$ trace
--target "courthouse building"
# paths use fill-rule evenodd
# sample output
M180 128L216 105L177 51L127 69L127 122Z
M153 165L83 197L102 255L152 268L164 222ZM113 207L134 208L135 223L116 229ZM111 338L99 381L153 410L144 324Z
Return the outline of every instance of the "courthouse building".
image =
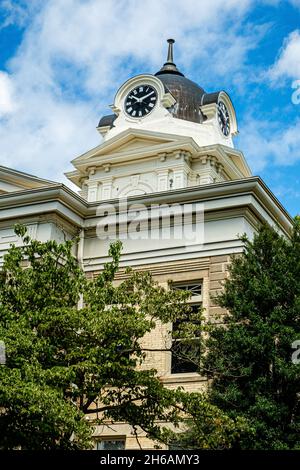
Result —
M234 148L233 139L238 131L236 115L230 96L224 90L208 92L184 76L173 61L173 40L169 40L167 61L157 73L137 75L126 81L116 93L110 115L101 118L97 128L102 137L98 146L72 160L73 170L65 174L79 189L78 194L62 184L42 179L10 168L0 167L0 252L1 258L12 242L20 243L13 231L14 223L23 223L28 227L29 235L42 241L52 239L63 241L65 237L80 235L77 250L78 260L89 278L99 272L106 261L110 238L121 237L124 246L120 268L131 266L138 270L149 270L160 284L170 288L191 290L191 303L196 306L203 304L207 317L212 318L223 312L214 302L213 298L225 278L230 255L244 250L239 236L245 232L250 238L259 224L265 221L274 226L283 234L287 234L292 224L291 217L260 178L252 175L243 153ZM149 353L145 367L156 367L163 383L169 387L183 386L188 390L199 390L205 382L192 365L174 358L171 353L158 351ZM129 425L120 423L107 428L100 426L95 430L99 448L137 448L137 443ZM165 349L165 332L158 326L144 341L154 349ZM150 448L154 445L141 436L143 447ZM184 219L183 231L178 214L182 208ZM133 224L128 224L127 207L130 211ZM121 270L118 276L121 280L124 275Z

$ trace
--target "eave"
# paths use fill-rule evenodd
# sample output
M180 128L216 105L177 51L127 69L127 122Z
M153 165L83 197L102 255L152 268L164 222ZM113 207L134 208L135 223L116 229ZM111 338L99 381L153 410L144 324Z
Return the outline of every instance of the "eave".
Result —
M205 203L205 210L209 212L237 208L242 205L247 206L260 221L264 222L259 206L264 209L272 221L288 235L293 223L293 219L266 185L259 177L253 177L230 181L201 186L197 186L142 195L128 198L128 204L139 204L150 205L199 202ZM69 188L62 184L58 184L38 189L21 191L0 195L0 206L2 222L7 220L16 221L25 216L43 214L50 212L56 212L79 228L89 228L96 225L99 218L97 211L102 205L111 204L119 210L119 199L114 199L101 202L89 203Z
M31 189L38 188L51 185L56 185L57 183L53 181L44 179L36 176L7 167L0 165L0 179L5 182L12 184L20 188L20 190L25 189Z

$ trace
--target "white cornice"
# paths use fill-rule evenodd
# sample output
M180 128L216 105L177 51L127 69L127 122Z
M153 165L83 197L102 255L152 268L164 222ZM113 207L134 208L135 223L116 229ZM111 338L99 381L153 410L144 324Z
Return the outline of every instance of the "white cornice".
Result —
M230 147L219 144L204 146L199 146L192 137L163 133L159 133L152 131L136 129L127 129L95 148L71 161L77 170L65 173L68 178L74 183L80 187L82 186L82 178L87 177L91 168L100 168L107 164L111 165L127 163L135 161L140 161L151 158L156 158L160 154L165 154L180 150L188 151L193 159L206 155L215 156L223 166L227 175L231 179L239 179L243 177L251 176L251 171L245 160L243 153ZM135 140L143 140L143 145L135 148L134 144Z
M195 202L205 202L207 210L214 211L237 207L243 204L249 207L259 220L264 221L263 210L286 234L290 230L293 220L274 195L259 177L252 177L239 180L217 183L209 185L185 188L129 197L127 203L132 204L136 203L148 205L153 204L164 204ZM46 212L56 212L60 215L79 227L93 227L97 222L97 209L104 204L113 204L118 208L120 200L116 199L106 201L102 203L88 203L77 194L67 187L61 184L38 189L21 191L0 195L0 207L2 220L18 219L21 215L42 214ZM249 195L253 197L239 201L233 205L233 198Z

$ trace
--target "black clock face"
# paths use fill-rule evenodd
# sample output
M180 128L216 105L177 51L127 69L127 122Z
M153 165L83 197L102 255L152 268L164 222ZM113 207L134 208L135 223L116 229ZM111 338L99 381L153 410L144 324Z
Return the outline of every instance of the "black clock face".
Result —
M125 100L125 110L128 115L134 118L140 118L145 116L149 114L154 108L156 104L157 100L157 92L152 86L148 85L140 85L130 91Z
M229 113L225 104L221 101L219 101L218 106L218 121L223 134L227 137L229 135L230 131L230 122Z

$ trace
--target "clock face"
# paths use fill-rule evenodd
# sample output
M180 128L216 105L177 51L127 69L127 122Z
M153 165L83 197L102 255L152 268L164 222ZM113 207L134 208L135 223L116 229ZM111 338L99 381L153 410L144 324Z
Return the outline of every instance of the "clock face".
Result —
M157 100L157 92L152 86L148 85L140 85L130 91L125 100L125 110L128 115L134 118L140 118L145 116L149 114L154 108L156 104Z
M218 106L218 121L222 132L226 137L229 135L230 131L230 120L229 113L225 104L221 101L219 101Z

